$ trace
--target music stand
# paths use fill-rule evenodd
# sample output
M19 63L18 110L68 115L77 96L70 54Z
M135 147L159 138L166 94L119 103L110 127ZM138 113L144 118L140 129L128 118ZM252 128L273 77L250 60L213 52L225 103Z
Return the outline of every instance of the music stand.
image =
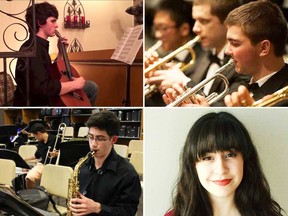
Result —
M17 196L10 188L4 185L0 185L0 210L1 210L7 213L19 216L45 216L45 214L41 213L25 202L23 201L19 198ZM53 214L48 214L51 215Z
M0 149L0 158L5 159L9 159L14 161L16 165L16 167L27 168L25 169L30 169L30 167L27 163L17 152L10 150L4 149Z
M61 153L60 156L59 161L59 165L69 166L72 168L74 168L77 163L78 163L79 159L85 156L90 151L88 139L72 139L68 141L66 141L61 143L60 148Z

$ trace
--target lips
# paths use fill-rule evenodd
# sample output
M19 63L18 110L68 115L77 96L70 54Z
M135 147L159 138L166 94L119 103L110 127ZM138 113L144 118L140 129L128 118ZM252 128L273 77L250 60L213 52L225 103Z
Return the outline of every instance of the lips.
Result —
M224 179L222 180L217 180L213 181L214 183L220 186L225 186L229 184L231 184L229 183L233 180L231 179Z

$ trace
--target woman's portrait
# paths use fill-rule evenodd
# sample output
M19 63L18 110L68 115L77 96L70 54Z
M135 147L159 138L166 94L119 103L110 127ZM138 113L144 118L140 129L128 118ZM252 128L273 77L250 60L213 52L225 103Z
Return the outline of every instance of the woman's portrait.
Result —
M277 116L269 109L229 109L171 109L167 111L149 108L146 112L146 122L145 127L146 135L145 150L147 157L145 163L145 204L146 213L155 215L176 216L206 215L217 216L264 215L271 216L286 215L287 209L287 197L288 187L286 183L288 172L285 166L288 150L285 140L285 128L288 111L280 109Z

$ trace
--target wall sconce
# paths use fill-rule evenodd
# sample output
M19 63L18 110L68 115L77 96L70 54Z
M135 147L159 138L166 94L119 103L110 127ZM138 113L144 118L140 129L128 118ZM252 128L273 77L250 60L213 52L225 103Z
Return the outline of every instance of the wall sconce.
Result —
M72 0L72 2L68 0L67 1L64 8L64 28L79 29L84 29L90 27L90 21L88 20L86 20L84 8L80 0Z

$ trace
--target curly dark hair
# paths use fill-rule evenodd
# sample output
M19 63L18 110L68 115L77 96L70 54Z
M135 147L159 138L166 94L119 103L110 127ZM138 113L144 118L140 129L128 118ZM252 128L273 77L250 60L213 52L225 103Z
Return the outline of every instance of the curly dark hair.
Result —
M241 122L231 114L224 112L218 113L209 113L197 120L188 133L181 156L180 177L179 175L175 191L175 195L173 201L174 216L213 216L213 209L207 192L200 182L197 173L195 165L203 155L208 152L227 151L234 149L243 155L244 165L244 169L243 178L235 193L235 205L242 216L278 216L282 215L282 210L278 203L272 199L268 183L263 173L259 160L258 154L247 130Z

